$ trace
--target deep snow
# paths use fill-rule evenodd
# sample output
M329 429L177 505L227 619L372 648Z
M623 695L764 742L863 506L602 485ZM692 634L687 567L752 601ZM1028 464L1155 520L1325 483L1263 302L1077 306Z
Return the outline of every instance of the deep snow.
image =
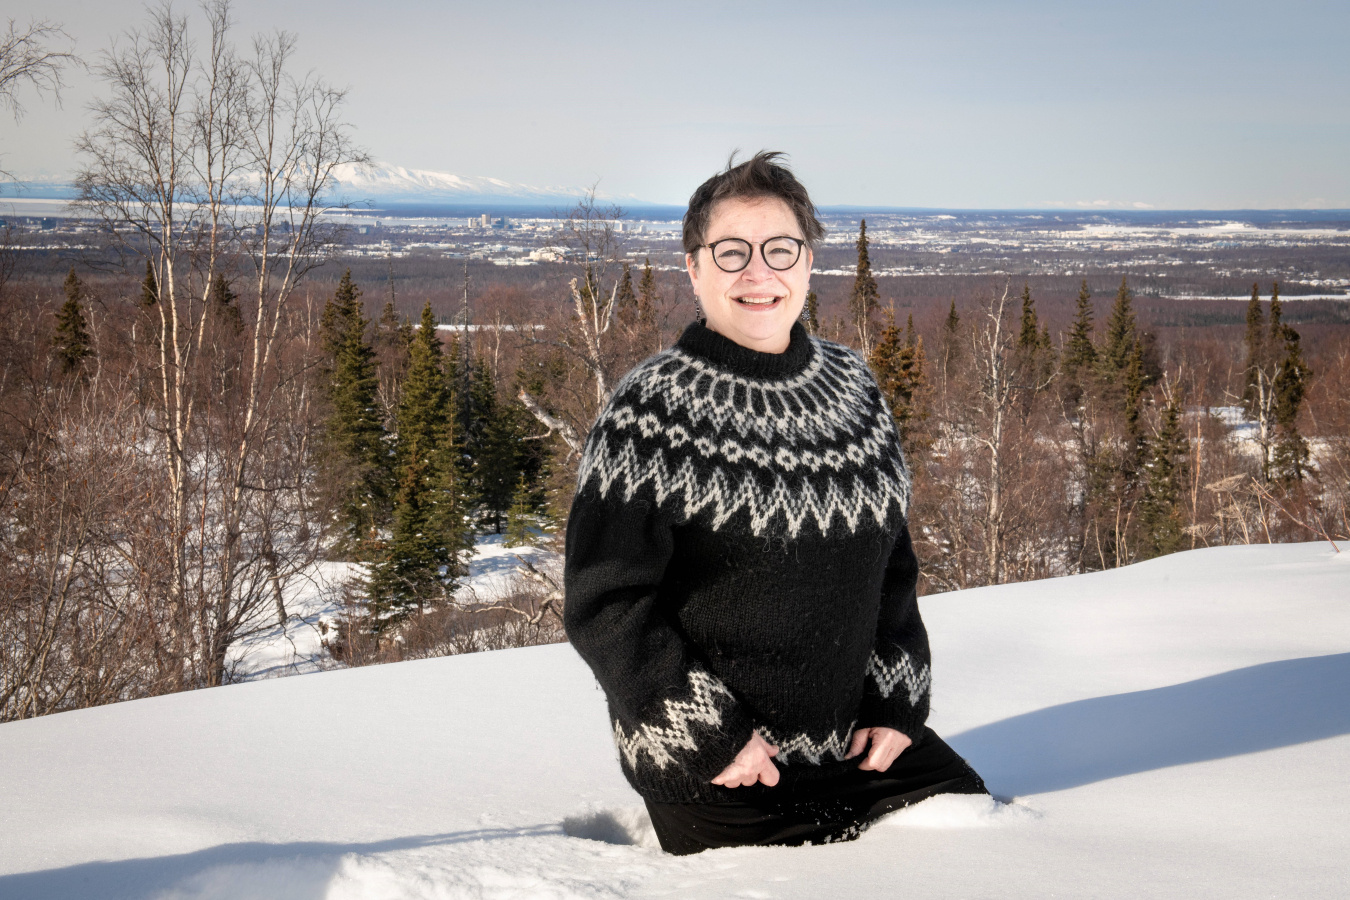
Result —
M982 798L940 797L885 819L855 843L811 848L744 848L673 859L656 850L639 801L619 776L600 692L570 646L559 645L273 679L0 725L0 898L116 898L803 897L1344 897L1350 868L1350 553L1311 543L1198 550L1117 571L927 597L921 603L934 647L934 727L972 761L1008 806Z

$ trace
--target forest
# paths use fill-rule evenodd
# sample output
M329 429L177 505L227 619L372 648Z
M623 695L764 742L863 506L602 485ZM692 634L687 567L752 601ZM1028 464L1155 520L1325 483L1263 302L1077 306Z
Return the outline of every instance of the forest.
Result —
M456 267L342 259L351 233L323 216L333 166L362 159L341 116L343 94L313 77L290 74L291 39L282 33L235 53L222 5L211 22L214 41L195 52L167 12L98 69L107 91L81 141L78 215L101 226L97 238L77 251L30 253L11 227L0 250L0 721L230 682L229 648L261 628L288 620L287 598L320 562L358 562L330 648L335 660L352 665L562 639L560 573L524 563L513 594L465 601L455 595L478 535L561 548L579 453L591 424L628 368L672 344L693 313L682 274L623 254L622 211L589 194L561 216L560 240L576 261L535 268ZM851 274L820 277L804 317L814 335L851 346L871 367L896 420L916 482L910 516L926 594L1118 567L1186 549L1232 543L1346 540L1350 535L1350 338L1343 300L1282 301L1277 281L1252 283L1250 302L1141 299L1128 272L1083 271L1077 278L973 274L934 283L874 274L865 219L851 240Z

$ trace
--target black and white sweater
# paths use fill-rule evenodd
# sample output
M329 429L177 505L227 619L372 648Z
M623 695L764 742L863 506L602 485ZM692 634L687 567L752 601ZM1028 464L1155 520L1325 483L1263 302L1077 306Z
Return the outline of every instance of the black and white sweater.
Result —
M756 731L781 748L775 762L806 775L840 770L854 729L886 725L917 739L927 717L930 676L928 639L916 603L917 563L905 521L911 482L891 415L864 361L850 349L793 328L787 351L773 355L747 349L696 322L687 328L675 346L638 364L618 385L586 441L566 537L565 624L572 643L593 670L607 697L622 769L639 794L656 801L697 802L744 797L751 788L728 789L710 784Z

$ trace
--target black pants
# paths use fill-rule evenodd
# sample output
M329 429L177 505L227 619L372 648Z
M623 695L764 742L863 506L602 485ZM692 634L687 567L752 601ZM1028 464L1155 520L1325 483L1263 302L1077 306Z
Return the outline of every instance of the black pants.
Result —
M806 766L780 766L780 783L771 789L760 785L734 789L744 793L745 800L702 803L668 803L645 801L662 849L675 855L688 855L712 848L752 845L792 845L824 843L855 839L871 822L882 815L941 793L988 794L981 777L935 733L926 728L919 741L904 751L884 773L856 769L862 755L825 771Z

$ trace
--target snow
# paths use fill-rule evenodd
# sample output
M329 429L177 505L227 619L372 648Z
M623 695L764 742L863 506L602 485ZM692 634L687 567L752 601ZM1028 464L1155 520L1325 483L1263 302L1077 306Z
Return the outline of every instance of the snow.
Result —
M426 202L558 201L573 201L586 192L579 188L538 187L513 183L492 177L466 176L382 164L363 165L349 163L337 166L333 172L337 193L360 194L369 199Z
M933 726L983 773L1000 802L981 797L939 797L886 818L853 843L803 848L740 848L675 859L657 850L642 807L619 773L601 694L570 646L556 645L270 679L0 725L0 898L801 898L836 896L1181 898L1342 897L1350 873L1350 558L1324 543L1208 548L1108 572L926 597L921 603L934 648Z
M312 673L337 666L323 645L325 627L333 627L342 611L342 585L365 575L362 565L343 562L321 562L299 574L286 592L287 619L284 628L275 624L262 628L231 647L227 664L234 682ZM503 535L487 534L477 538L467 574L454 594L457 603L492 603L508 597L520 567L519 559L525 559L544 571L561 578L559 555L542 547L528 546L505 548ZM534 528L535 535L543 539L541 530Z
M322 562L305 570L292 582L285 594L288 615L284 627L274 623L230 647L227 665L233 681L240 681L310 673L331 667L333 663L322 643L321 622L334 620L342 610L342 584L360 574L359 565L343 562Z

